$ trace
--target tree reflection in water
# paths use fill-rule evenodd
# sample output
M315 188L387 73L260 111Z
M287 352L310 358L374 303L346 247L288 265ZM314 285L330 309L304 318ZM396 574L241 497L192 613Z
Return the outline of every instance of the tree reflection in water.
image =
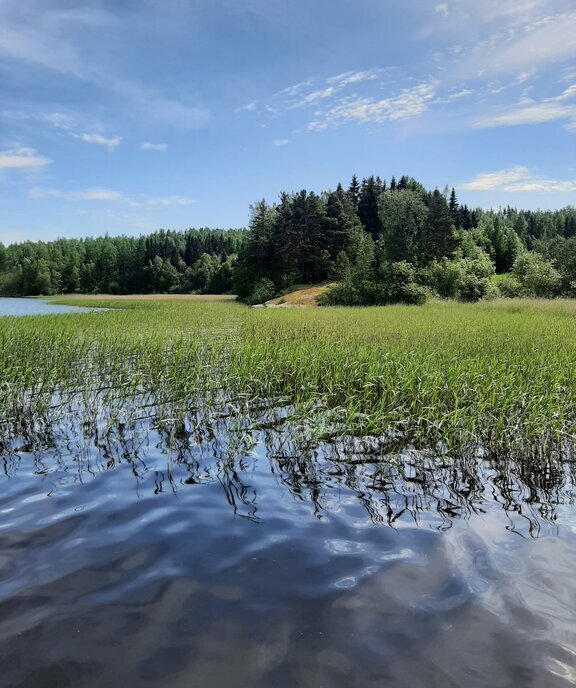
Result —
M319 441L302 423L285 422L288 409L225 407L218 412L198 405L184 414L140 400L136 400L130 412L114 413L112 407L96 413L89 423L84 412L31 420L4 434L1 458L4 475L9 478L33 463L33 472L40 477L61 474L81 484L122 465L130 467L138 494L152 486L154 493L177 492L187 487L220 484L222 495L236 515L253 520L259 520L256 472L263 466L297 499L309 502L317 519L337 509L342 488L355 497L373 523L397 527L406 522L418 525L433 513L438 529L449 529L455 519L465 519L499 505L508 515L510 529L537 537L543 526L554 527L559 507L574 501L574 458L568 446L561 454L541 449L518 454L472 450L456 455L408 448L398 453L385 453L372 438L344 437L332 442Z

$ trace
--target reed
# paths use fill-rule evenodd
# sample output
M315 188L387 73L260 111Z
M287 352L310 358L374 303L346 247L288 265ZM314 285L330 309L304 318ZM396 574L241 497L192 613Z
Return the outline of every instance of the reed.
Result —
M400 306L358 309L251 309L228 302L91 298L71 297L57 302L113 308L108 312L0 319L0 422L5 444L27 434L39 436L77 417L87 432L105 432L147 416L155 424L182 422L191 409L203 408L207 414L235 417L243 434L266 423L272 409L282 409L280 421L301 429L317 442L353 436L365 438L372 451L394 453L406 448L427 449L438 455L464 451L485 454L554 454L571 457L576 435L576 302L565 301L504 300L470 305L435 301L421 307Z

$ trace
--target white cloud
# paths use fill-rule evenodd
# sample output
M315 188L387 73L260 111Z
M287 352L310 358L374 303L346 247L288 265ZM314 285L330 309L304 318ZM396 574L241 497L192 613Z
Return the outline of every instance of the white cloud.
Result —
M311 80L302 82L277 93L276 95L287 101L291 107L301 107L314 104L321 101L331 98L349 86L368 81L372 81L381 76L384 70L380 69L369 69L371 70L354 71L350 71L329 77L322 83L317 83L315 89L307 93L304 92L309 89L315 81Z
M40 119L47 122L56 128L63 130L67 132L72 132L75 127L75 123L74 119L70 116L59 112L53 112L48 114L39 116Z
M450 13L450 9L448 3L440 3L436 5L434 9L435 13L439 14L446 18L449 17Z
M576 12L558 9L567 7L567 3L548 0L522 2L518 0L503 1L479 0L473 4L465 2L457 3L460 10L454 17L448 30L458 31L459 37L469 35L470 49L456 67L458 77L484 77L490 74L517 74L520 79L528 78L550 66L555 66L576 57Z
M298 106L312 104L318 101L323 100L332 96L340 89L333 87L328 87L325 89L319 90L308 94L301 99L297 104Z
M556 121L567 121L567 130L573 130L576 125L576 105L568 102L576 98L576 85L571 85L558 96L547 98L537 101L525 96L520 101L513 105L494 113L487 114L475 122L475 128L488 128L504 126L512 126L532 124L541 124Z
M144 142L140 144L139 149L143 151L154 151L163 152L167 150L168 146L166 143L158 143Z
M283 146L287 145L291 142L290 141L289 139L275 139L273 142L274 146L280 147Z
M108 138L100 134L95 133L93 134L84 133L79 135L73 135L77 138L85 142L92 144L101 145L107 147L110 152L114 150L121 142L121 138L117 136Z
M64 192L54 189L44 189L35 187L29 191L29 197L36 200L46 198L54 198L78 201L113 202L122 202L128 200L120 193L113 190L100 188L92 189L88 189L76 192Z
M382 74L382 69L370 69L372 70L357 71L355 72L351 71L331 77L326 80L328 84L334 84L341 88L349 85L366 81L370 81L375 79Z
M43 168L50 163L49 159L38 155L36 149L22 147L0 151L0 169L30 170Z
M461 90L448 96L447 100L451 101L460 99L471 95L475 92L474 91L470 89L461 89Z
M576 70L569 68L568 69L564 71L563 75L560 80L562 82L575 82L576 80Z
M378 100L371 98L343 98L339 104L323 114L322 118L311 123L308 128L309 131L316 131L354 121L365 123L381 123L386 120L395 121L419 117L428 110L428 106L435 96L436 90L434 83L420 85L402 90L400 94L390 98Z
M576 84L573 84L564 90L562 94L555 99L556 100L561 101L565 100L569 100L576 97Z
M150 88L147 83L125 78L119 74L111 73L109 61L103 57L108 54L96 49L84 38L92 33L93 27L103 27L111 30L125 30L126 22L111 11L93 7L81 7L69 10L64 10L42 0L23 0L19 3L0 1L0 57L25 65L44 69L88 83L122 98L134 115L143 118L169 122L172 126L197 127L207 122L211 115L205 107L188 104L180 99L168 97ZM135 12L130 21L135 30L150 32L148 13L153 3L143 1L141 13Z
M275 94L275 97L284 98L292 98L298 95L305 89L311 86L313 82L312 80L306 80L293 85L283 89Z
M179 196L169 196L171 197L148 199L145 203L146 205L151 206L187 206L192 205L195 201L190 198Z
M563 193L576 192L576 180L558 180L550 179L533 174L527 166L517 166L512 168L491 173L481 173L471 181L458 185L459 189L470 191L520 193Z
M542 102L532 105L522 105L496 115L488 116L476 122L476 126L480 128L488 128L502 126L511 126L529 124L537 124L576 117L576 110L574 107Z
M82 201L109 202L120 202L126 200L123 195L115 191L107 189L90 189L84 191L73 193L67 196L73 200Z
M252 112L256 110L257 108L257 102L254 101L246 104L236 109L236 112Z
M133 199L116 190L101 188L94 188L77 191L67 192L55 189L47 189L36 187L29 190L29 198L36 200L49 198L73 201L104 203L120 203L135 208L144 206L153 207L186 206L193 204L196 201L187 197L176 195L166 197L152 198L144 198L140 200Z

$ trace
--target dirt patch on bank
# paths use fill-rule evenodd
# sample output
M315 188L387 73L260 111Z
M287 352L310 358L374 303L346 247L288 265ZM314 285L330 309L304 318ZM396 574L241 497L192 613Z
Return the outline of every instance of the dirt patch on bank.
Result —
M301 307L318 307L317 298L326 291L329 285L314 285L312 286L300 288L280 296L265 303L266 307L278 308Z

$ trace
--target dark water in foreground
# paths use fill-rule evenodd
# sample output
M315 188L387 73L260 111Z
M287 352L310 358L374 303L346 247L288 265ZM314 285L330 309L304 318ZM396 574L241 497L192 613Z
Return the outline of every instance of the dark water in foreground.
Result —
M404 458L384 467L360 456L281 450L261 433L253 450L242 457L222 447L218 440L168 450L164 435L154 432L105 442L55 437L49 450L20 446L4 457L4 475L0 480L0 685L36 688L87 687L333 687L568 686L576 684L576 523L570 467L556 467L535 477L531 467L511 465L497 471L489 461L442 466L430 473L417 458Z
M15 316L42 315L87 312L93 309L90 309L72 306L58 305L37 299L21 298L6 298L0 297L0 316Z

